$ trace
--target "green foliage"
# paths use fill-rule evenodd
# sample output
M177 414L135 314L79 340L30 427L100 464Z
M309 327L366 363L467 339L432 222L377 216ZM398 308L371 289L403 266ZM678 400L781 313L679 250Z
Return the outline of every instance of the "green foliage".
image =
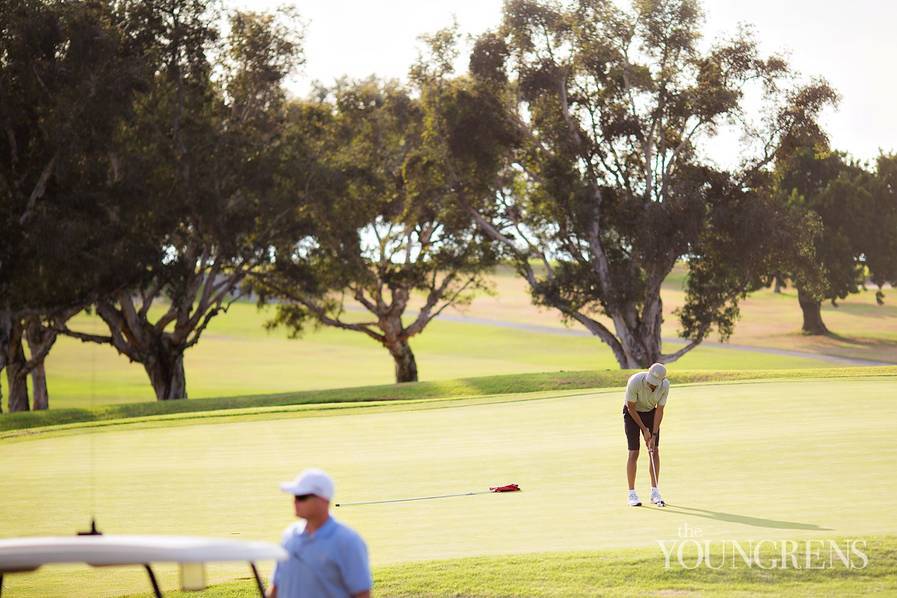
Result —
M130 192L150 203L144 217L156 226L135 226L128 239L134 244L153 245L160 258L147 265L145 282L98 299L96 311L109 327L108 336L65 331L83 340L112 344L118 351L145 368L159 400L187 398L183 353L197 343L211 319L226 309L250 270L268 260L270 246L279 235L303 235L310 225L295 197L282 194L279 183L287 168L282 140L285 115L284 80L302 60L301 35L293 30L289 14L276 15L245 12L231 13L229 33L222 41L220 16L216 4L197 0L173 0L167 3L124 4L152 48L145 56L155 73L150 86L137 102L134 115L120 131L122 150L119 168L130 184ZM155 322L149 319L150 308L159 298L169 299L169 308Z
M880 155L877 160L875 174L868 186L870 204L865 211L864 232L860 244L871 281L878 286L877 299L880 305L883 301L881 286L887 283L897 287L897 155Z
M788 243L805 253L810 235L797 215L767 198L769 152L797 129L810 130L820 109L836 98L824 81L785 90L788 67L778 56L764 58L748 29L704 52L699 49L701 10L693 0L634 2L627 8L604 2L559 3L518 0L506 3L502 28L479 39L471 59L471 73L503 100L524 134L522 141L505 139L507 170L500 201L477 204L487 230L530 283L535 302L558 309L568 319L578 321L612 347L622 367L646 366L655 361L673 361L685 352L660 353L660 284L679 259L696 268L681 315L681 336L691 341L686 352L716 329L724 339L730 335L738 314L738 301L765 279L771 268L789 255L781 250ZM751 91L763 91L771 117L744 129L766 150L747 158L742 169L722 170L702 156L701 142L727 123L751 121L743 100ZM765 230L787 216L782 234L766 240L755 231ZM529 265L534 257L546 264L546 274L538 275ZM593 317L601 313L613 319L613 330Z
M314 147L314 178L301 171L286 184L294 189L303 189L315 204L315 239L307 244L289 236L276 249L274 263L254 277L254 287L263 302L274 295L287 301L279 306L275 325L285 325L297 335L308 321L363 333L385 346L396 360L397 381L416 381L418 372L408 340L422 332L430 321L449 306L468 303L474 290L485 290L484 273L495 264L495 253L461 203L449 171L464 168L465 189L487 194L490 174L498 166L482 153L467 163L451 166L447 161L456 146L469 140L440 134L430 114L430 103L439 101L452 106L448 109L469 127L477 125L475 107L461 87L436 95L425 81L418 95L397 83L372 80L356 82L342 81L331 90L320 89L317 102L292 105L289 128L302 134L290 135L297 148L292 153L304 163ZM426 293L426 302L413 322L406 326L401 320L413 292ZM354 302L375 317L369 322L350 322L345 318L346 302ZM491 128L481 132L487 138Z
M85 304L92 297L134 280L133 263L147 258L147 246L128 243L130 228L135 225L136 211L145 206L141 197L133 198L126 182L119 175L120 155L114 139L124 122L133 115L132 104L136 95L147 88L151 67L143 62L144 41L115 25L120 16L109 3L51 3L17 1L4 2L0 11L0 126L4 130L0 147L0 253L0 310L26 310L45 315L58 308Z
M868 211L869 195L861 186L863 182L861 168L847 163L843 156L829 150L823 141L811 137L802 145L786 148L780 153L776 166L775 184L778 191L793 208L813 217L819 222L818 232L814 237L814 253L818 259L803 263L804 268L798 268L791 276L797 286L809 295L819 299L838 299L858 291L864 277L861 252L857 244L864 233L859 225Z
M708 225L700 233L694 254L688 258L688 279L686 285L686 304L677 311L684 334L689 337L705 336L713 326L723 341L730 338L739 315L739 303L748 293L770 284L769 274L786 263L805 265L815 264L816 253L812 241L821 231L818 219L766 192L747 191L731 185L716 189L712 199L713 208L708 217ZM756 231L765 231L759 236Z
M145 269L160 257L161 248L132 230L155 230L150 198L134 192L131 179L121 171L124 153L120 133L134 117L136 99L150 87L154 65L144 59L151 50L148 40L135 32L135 21L122 4L103 2L42 2L14 0L0 6L0 129L0 327L0 370L7 369L10 411L30 408L26 376L35 372L35 408L47 408L46 384L42 377L43 361L56 339L56 328L93 301L145 279Z
M791 270L785 270L795 282L804 314L804 331L818 335L828 332L819 312L821 300L836 301L864 289L867 276L879 287L878 302L882 303L881 285L897 278L897 199L892 182L893 158L883 155L879 157L877 171L871 173L860 164L849 162L844 155L830 150L823 134L811 126L809 131L800 131L778 152L774 182L778 195L786 197L791 209L818 221L818 231L814 237L813 260L792 261Z

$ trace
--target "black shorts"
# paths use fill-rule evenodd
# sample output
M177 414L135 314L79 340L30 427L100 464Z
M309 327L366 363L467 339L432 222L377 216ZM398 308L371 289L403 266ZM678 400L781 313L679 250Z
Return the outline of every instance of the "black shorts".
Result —
M625 405L623 408L624 424L628 446L628 450L639 450L640 444L641 430L629 414L628 410ZM638 413L642 422L648 429L653 431L653 423L656 409L648 412L643 412L639 411ZM658 429L655 440L655 446L659 447L660 434L660 430Z

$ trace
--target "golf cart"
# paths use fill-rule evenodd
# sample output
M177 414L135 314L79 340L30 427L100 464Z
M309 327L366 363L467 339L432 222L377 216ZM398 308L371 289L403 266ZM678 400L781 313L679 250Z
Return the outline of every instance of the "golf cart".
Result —
M3 576L12 573L33 571L46 564L59 563L86 563L93 566L138 565L145 568L156 597L161 597L162 593L152 568L152 563L177 562L180 566L180 585L183 590L200 590L206 587L205 562L247 561L254 575L260 595L264 597L264 585L254 562L261 560L284 560L288 554L279 546L264 542L252 542L181 536L108 536L97 533L94 526L91 532L72 537L35 537L0 540L0 594L2 594Z

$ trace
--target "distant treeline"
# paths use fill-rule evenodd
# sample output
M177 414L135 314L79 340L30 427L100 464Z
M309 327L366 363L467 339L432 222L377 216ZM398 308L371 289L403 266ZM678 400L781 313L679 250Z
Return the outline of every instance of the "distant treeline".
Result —
M183 353L199 342L210 321L242 293L276 305L275 325L299 334L310 321L363 333L390 351L399 382L418 380L418 369L409 341L450 305L463 303L488 286L486 274L498 262L512 263L538 303L583 326L612 349L622 369L676 360L714 332L726 340L737 322L739 299L776 278L796 286L807 332L826 333L819 304L858 291L867 276L877 285L897 282L897 156L882 155L874 165L859 164L831 148L817 117L838 98L823 79L799 80L780 56L763 56L749 30L700 50L701 8L695 0L636 1L626 10L610 0L507 0L500 26L474 39L464 73L453 72L462 46L455 27L421 37L423 51L404 82L342 79L301 99L289 97L284 83L303 63L303 28L291 12L222 12L212 0L5 0L0 6L0 365L7 372L9 412L49 407L44 360L60 334L108 345L144 367L159 400L187 398ZM677 313L684 348L669 355L661 351L661 284L677 261L689 268L685 304ZM735 130L744 140L739 167L723 167L710 158L707 141L721 128ZM100 333L70 328L71 318L86 309L98 315L109 329ZM346 301L364 307L365 317L347 317ZM403 319L413 295L418 309ZM760 108L744 98L762 96Z

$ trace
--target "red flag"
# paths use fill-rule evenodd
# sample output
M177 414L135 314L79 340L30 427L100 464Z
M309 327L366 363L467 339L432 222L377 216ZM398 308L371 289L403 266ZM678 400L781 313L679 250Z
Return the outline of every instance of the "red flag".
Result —
M509 492L516 492L521 490L518 485L514 483L506 485L494 487L490 487L490 491L494 493Z

